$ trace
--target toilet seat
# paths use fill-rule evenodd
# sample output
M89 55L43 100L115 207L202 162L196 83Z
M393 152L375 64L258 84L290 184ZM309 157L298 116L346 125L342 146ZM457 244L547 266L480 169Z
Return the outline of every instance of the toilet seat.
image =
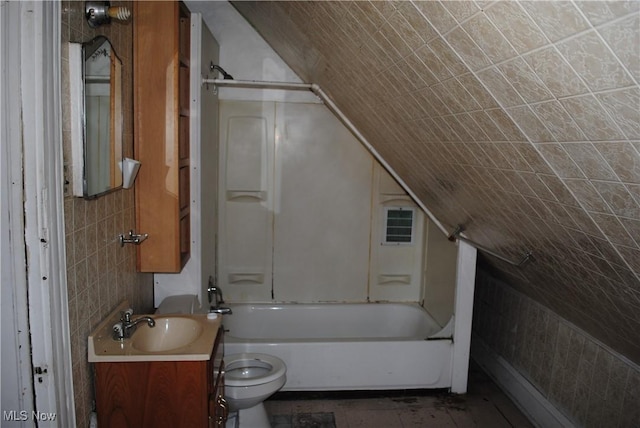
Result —
M225 385L232 387L246 387L259 385L271 382L280 378L286 374L286 367L283 361L276 357L271 355L258 353L240 353L238 354L232 354L224 357L225 363Z

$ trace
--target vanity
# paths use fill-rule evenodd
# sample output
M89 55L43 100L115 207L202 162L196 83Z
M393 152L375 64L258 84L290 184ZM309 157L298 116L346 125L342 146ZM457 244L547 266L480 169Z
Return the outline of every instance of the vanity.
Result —
M88 338L88 360L94 365L96 396L96 405L99 427L130 428L224 427L228 411L224 393L223 333L220 317L209 319L206 314L178 315L148 315L155 320L155 326L151 327L146 323L140 323L131 337L123 340L113 340L113 325L120 321L121 313L128 308L128 303L123 301L96 329ZM144 315L133 315L134 320Z

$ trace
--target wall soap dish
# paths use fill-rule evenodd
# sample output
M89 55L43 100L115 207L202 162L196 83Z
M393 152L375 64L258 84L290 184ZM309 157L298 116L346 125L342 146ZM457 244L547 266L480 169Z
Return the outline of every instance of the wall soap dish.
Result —
M126 236L124 234L120 234L119 237L120 246L124 248L124 244L134 244L138 245L148 238L148 234L144 233L145 234L135 234L133 230L130 230Z

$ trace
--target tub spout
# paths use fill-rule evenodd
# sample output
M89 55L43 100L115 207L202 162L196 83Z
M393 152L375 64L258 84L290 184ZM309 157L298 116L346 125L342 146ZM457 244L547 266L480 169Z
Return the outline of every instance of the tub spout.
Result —
M232 312L231 308L225 307L219 307L215 308L212 306L209 311L210 313L225 314L232 314Z

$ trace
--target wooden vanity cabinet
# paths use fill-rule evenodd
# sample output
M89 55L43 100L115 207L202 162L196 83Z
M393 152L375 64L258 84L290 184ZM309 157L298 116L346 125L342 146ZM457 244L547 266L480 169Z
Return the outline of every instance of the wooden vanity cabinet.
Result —
M224 393L223 331L220 327L210 360L201 361L108 362L94 363L98 427L105 428L200 428L225 427L227 410Z
M134 76L134 155L142 164L135 185L137 231L148 234L148 239L138 247L137 270L144 272L180 272L189 258L190 252L190 139L189 135L190 113L190 12L183 3L171 1L134 1L134 46L133 50Z
M224 381L224 363L223 356L224 348L222 338L221 340L222 345L217 348L213 355L213 369L209 371L210 378L208 383L209 387L209 398L208 402L209 408L209 428L224 428L227 420L229 411L227 403L224 397L225 392ZM222 337L224 333L222 326L217 336Z

